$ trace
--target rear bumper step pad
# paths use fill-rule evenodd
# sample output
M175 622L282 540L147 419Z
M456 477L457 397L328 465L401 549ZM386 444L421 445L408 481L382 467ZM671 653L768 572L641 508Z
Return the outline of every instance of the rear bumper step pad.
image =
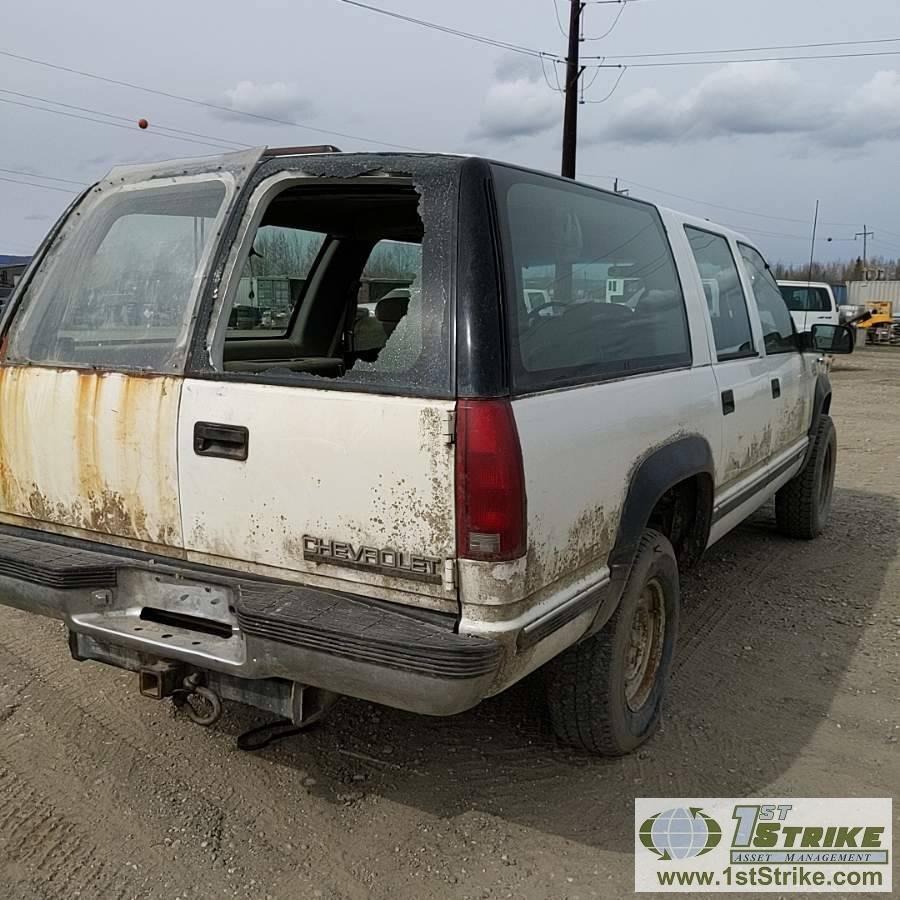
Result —
M0 537L0 575L6 576L50 588L65 589L90 589L115 587L117 581L117 567L123 563L121 558L92 551L23 538L3 533Z
M502 644L487 638L460 635L454 631L455 616L337 592L275 582L242 579L240 573L184 567L177 559L161 557L136 558L103 544L96 550L29 531L26 537L2 527L0 531L0 577L50 590L32 598L27 588L18 591L22 600L11 605L65 618L72 630L80 630L73 610L82 608L81 591L116 589L126 570L178 573L194 582L210 579L236 588L236 615L239 628L249 640L258 639L274 645L285 645L285 656L306 652L432 679L464 681L488 678L496 673L502 662ZM104 619L111 624L122 602L129 603L129 598L116 598ZM130 645L136 639L132 628L124 636Z
M491 640L457 634L447 627L421 620L381 603L315 589L254 584L241 584L237 606L238 623L245 634L339 657L439 678L456 679L478 678L496 672L501 660L501 645Z

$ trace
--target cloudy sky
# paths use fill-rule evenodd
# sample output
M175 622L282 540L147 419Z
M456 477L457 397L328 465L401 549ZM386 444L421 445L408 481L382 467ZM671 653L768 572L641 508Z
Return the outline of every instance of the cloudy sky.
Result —
M554 63L392 20L334 0L256 0L254 4L206 0L125 4L118 0L31 0L4 4L0 59L0 253L30 253L68 200L67 192L104 174L114 163L216 153L216 146L289 145L330 141L347 150L395 145L481 154L557 171L562 111ZM862 249L852 236L866 224L877 233L869 252L900 256L900 13L896 0L634 0L625 6L590 4L585 15L585 38L600 38L620 18L607 37L583 43L583 54L630 65L611 95L621 70L592 68L585 72L587 101L580 109L579 177L608 187L615 176L637 195L724 222L750 233L772 260L802 260L809 254L809 224L816 198L822 203L821 258L850 257ZM566 44L550 0L373 0L375 5L564 57ZM672 57L635 57L640 54L844 41L882 41L879 45L752 53L757 56L895 51L898 55L732 65L646 66ZM152 89L145 91L26 61L15 55ZM188 103L163 94L181 95L209 104ZM146 132L135 127L139 117L151 122ZM282 125L241 112L293 122ZM565 27L567 0L558 0Z

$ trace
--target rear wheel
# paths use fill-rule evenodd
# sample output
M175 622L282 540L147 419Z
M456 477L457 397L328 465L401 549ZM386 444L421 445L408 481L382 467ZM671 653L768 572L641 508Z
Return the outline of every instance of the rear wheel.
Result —
M589 751L612 756L628 754L650 737L658 723L673 657L678 625L680 598L677 563L672 546L664 535L649 529L644 532L618 608L602 631L563 652L545 667L545 680L550 717L555 733L564 742Z
M835 428L830 417L824 414L820 419L813 441L812 450L803 470L776 493L776 521L779 531L788 536L808 540L815 538L825 529L831 510L837 455L837 444Z

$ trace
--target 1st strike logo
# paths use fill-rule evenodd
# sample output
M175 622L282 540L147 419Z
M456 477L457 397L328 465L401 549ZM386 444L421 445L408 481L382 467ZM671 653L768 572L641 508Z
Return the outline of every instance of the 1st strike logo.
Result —
M355 546L347 542L329 540L308 535L303 535L303 555L304 559L316 562L378 572L382 574L436 583L442 583L442 560L438 558L413 554L403 551L365 546Z

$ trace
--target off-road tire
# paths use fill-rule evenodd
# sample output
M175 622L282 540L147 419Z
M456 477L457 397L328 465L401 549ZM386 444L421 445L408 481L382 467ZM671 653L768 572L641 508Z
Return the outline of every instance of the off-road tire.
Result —
M837 456L836 432L831 418L824 414L820 419L813 441L812 451L803 469L777 492L775 501L776 523L779 531L789 537L808 540L816 538L825 528L830 513Z
M643 534L617 610L601 631L569 648L545 666L544 679L550 721L557 737L567 744L606 756L620 756L633 751L650 737L658 724L674 654L680 606L680 593L677 561L671 544L665 536L648 528ZM665 613L658 662L646 699L635 711L626 698L626 681L636 613L646 590L660 593Z

